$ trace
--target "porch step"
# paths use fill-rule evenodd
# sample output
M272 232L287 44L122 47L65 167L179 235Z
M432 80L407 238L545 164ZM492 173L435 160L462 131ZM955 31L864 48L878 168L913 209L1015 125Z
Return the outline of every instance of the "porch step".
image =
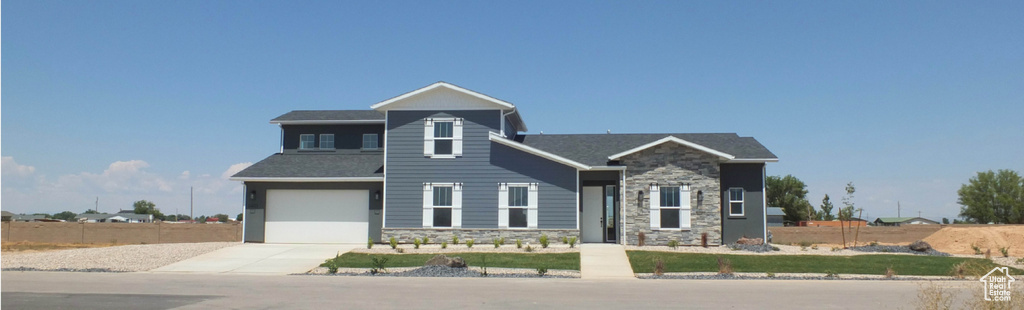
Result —
M581 244L581 279L611 279L632 280L636 279L623 246L616 244Z

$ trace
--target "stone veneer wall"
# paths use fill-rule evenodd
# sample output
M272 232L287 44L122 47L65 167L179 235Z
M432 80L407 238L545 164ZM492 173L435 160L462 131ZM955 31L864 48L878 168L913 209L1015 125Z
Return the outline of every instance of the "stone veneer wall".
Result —
M666 245L671 240L678 240L681 245L700 245L702 233L708 233L708 244L717 245L722 244L721 223L721 198L719 160L717 156L675 143L668 142L621 158L621 164L627 166L625 181L625 196L623 200L625 224L624 229L627 245L638 245L638 232L645 233L645 245ZM689 182L691 194L691 229L682 231L663 230L659 231L652 230L650 224L649 187L651 183L668 184L676 185ZM704 198L702 204L698 205L697 191L702 191ZM637 198L640 191L644 193L642 199Z
M575 236L579 241L579 231L574 229L531 229L525 230L497 229L448 229L426 228L383 228L382 233L382 242L387 242L394 236L398 242L404 244L412 244L414 238L430 237L431 243L438 244L444 241L451 243L453 236L458 236L461 244L472 238L476 244L491 244L493 239L505 237L507 244L514 244L518 238L524 243L530 243L539 247L539 239L542 234L547 234L550 244L559 244L563 236L570 238Z

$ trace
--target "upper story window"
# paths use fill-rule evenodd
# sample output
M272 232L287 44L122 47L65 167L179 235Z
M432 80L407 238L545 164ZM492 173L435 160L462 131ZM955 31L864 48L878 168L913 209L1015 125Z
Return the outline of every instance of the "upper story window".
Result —
M454 158L462 155L462 132L463 118L428 118L423 121L425 121L424 140L424 155L433 158Z
M740 188L729 188L729 216L744 216L744 189Z
M362 139L362 149L364 149L373 150L378 149L378 134L363 134Z
M315 146L315 135L313 134L301 134L300 137L300 149L313 149Z
M333 149L335 148L335 144L334 135L332 134L321 134L320 137L320 144L319 148L322 149Z

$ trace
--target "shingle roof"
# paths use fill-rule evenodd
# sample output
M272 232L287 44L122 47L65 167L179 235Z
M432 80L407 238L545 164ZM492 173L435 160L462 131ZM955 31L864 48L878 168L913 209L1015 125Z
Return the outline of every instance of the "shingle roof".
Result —
M270 121L273 123L276 122L299 121L335 121L378 120L382 121L386 118L383 113L373 110L296 110L284 114Z
M383 153L362 153L354 154L350 153L308 154L274 154L261 161L256 163L232 176L234 178L255 178L259 177L272 178L308 178L331 177L383 177Z
M880 217L875 221L877 222L890 223L899 223L908 222L917 219L933 222L935 222L935 221L920 217Z
M565 134L519 135L515 139L529 146L549 152L592 166L603 166L607 164L609 156L623 152L666 137L672 136L732 155L739 159L773 159L778 158L752 137L741 137L733 133L693 133L689 134Z
M766 211L767 216L768 215L777 216L784 216L785 214L782 208L776 207L768 207Z

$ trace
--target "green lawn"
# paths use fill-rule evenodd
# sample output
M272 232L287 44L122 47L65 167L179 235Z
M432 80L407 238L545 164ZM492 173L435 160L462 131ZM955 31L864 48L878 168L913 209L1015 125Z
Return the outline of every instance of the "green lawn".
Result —
M580 270L580 258L579 253L559 253L543 254L521 253L444 253L450 257L462 257L469 266L484 266L486 257L486 267L525 268L535 269L541 267L550 269L571 270ZM335 260L340 268L371 268L371 257L388 257L387 267L410 267L423 266L425 262L437 254L378 254L346 253Z
M973 268L968 273L973 275L984 274L996 266L991 261L975 258L968 258L880 254L876 255L841 256L789 255L729 255L686 253L672 253L645 251L627 251L634 273L653 273L655 258L660 257L664 263L665 272L718 272L717 257L722 257L731 261L733 270L737 272L809 273L868 274L884 274L887 267L892 267L898 275L949 275L954 266L965 261L972 261ZM1011 268L1011 273L1024 274L1023 270Z

